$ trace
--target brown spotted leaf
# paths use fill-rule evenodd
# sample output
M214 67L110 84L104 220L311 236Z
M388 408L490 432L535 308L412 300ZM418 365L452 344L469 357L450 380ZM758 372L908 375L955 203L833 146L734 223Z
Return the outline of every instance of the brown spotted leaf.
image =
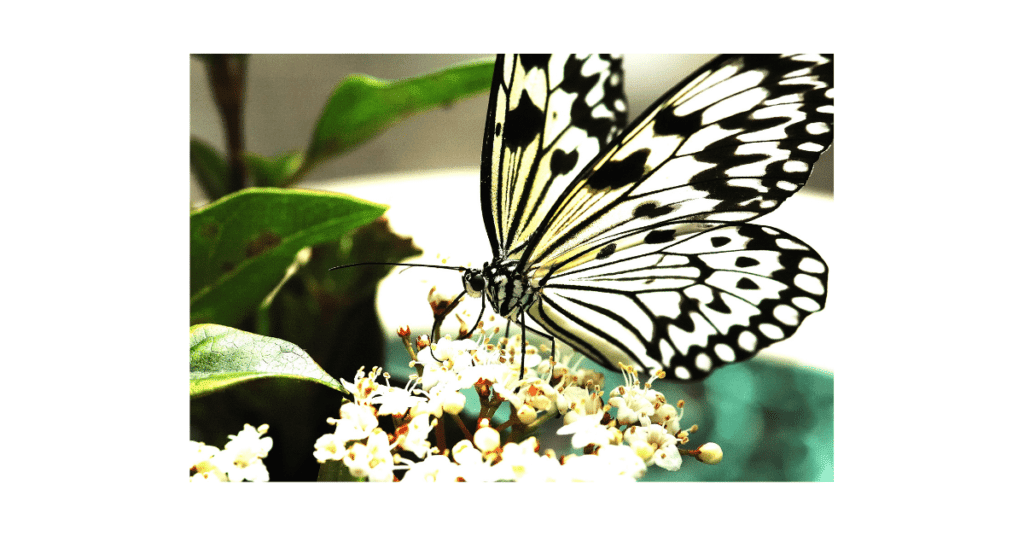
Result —
M191 245L190 250L190 324L209 323L233 325L253 311L281 280L301 249L338 239L355 229L379 218L387 210L385 206L334 193L272 188L250 188L225 197L192 213L190 220Z

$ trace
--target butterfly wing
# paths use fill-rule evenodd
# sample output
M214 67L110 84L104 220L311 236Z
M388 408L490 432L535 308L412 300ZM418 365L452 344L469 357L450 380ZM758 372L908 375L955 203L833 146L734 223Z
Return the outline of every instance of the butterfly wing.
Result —
M567 187L542 222L523 256L531 266L553 268L580 257L580 251L607 246L608 242L630 234L639 240L658 237L661 226L686 221L714 220L728 222L744 222L771 211L805 184L813 164L832 141L832 105L833 63L830 57L816 55L747 55L718 57L679 84L646 111L601 157L591 162ZM635 232L648 228L653 235Z
M593 158L607 149L626 124L626 103L623 91L621 58L604 55L579 56L571 55L498 55L492 85L482 155L481 199L485 224L495 258L519 258L530 237L537 233L540 222L553 208L558 196Z
M766 345L792 335L805 316L824 307L828 269L818 254L801 241L772 228L740 223L769 212L805 184L813 164L832 140L832 59L816 55L766 56L721 56L672 89L570 183L532 234L522 254L524 269L541 295L527 311L535 321L591 358L605 364L632 363L648 371L662 369L678 379L700 379L722 364L749 358Z
M663 370L671 377L683 380L698 380L708 375L715 367L749 358L766 346L792 335L806 316L824 307L827 282L827 266L813 248L775 228L750 224L726 225L704 222L679 224L672 231L680 236L667 242L634 247L613 258L596 259L553 274L543 284L541 297L528 310L528 314L549 332L592 359L614 370L614 363L633 364L646 371Z

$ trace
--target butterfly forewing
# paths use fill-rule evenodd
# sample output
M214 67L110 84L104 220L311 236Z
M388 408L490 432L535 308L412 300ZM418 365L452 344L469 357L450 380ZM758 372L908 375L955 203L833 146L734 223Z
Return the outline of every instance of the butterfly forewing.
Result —
M626 105L622 85L621 59L605 55L584 56L518 55L498 58L490 98L487 127L484 139L481 194L485 222L494 255L517 259L530 237L535 234L541 221L554 207L559 195L590 161L605 150L626 124Z
M527 261L534 266L553 266L641 229L657 229L681 221L714 221L743 222L769 212L805 184L813 164L832 139L832 59L817 55L773 56L769 55L721 56L678 85L641 115L620 139L578 175L540 226L541 234L532 241Z

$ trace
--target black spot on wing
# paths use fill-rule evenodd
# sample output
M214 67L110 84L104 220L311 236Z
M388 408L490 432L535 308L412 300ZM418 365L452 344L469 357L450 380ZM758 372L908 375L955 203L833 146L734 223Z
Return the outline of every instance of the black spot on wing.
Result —
M741 277L737 282L737 288L747 290L758 290L760 287L752 280L746 277Z
M680 135L688 137L693 133L700 130L702 124L701 117L702 109L684 116L676 116L672 108L665 108L656 114L653 127L655 135Z
M502 124L500 123L496 123L494 132L495 136L499 137L501 136Z
M507 115L504 139L505 146L515 150L523 149L539 136L543 130L545 117L543 112L530 98L528 94L523 94L518 106Z
M758 265L759 261L749 257L741 256L736 259L736 267L740 268L744 268Z
M705 304L708 308L721 313L726 314L730 313L731 311L730 307L725 303L720 294L716 292L712 301Z
M616 243L609 243L600 250L597 255L595 259L603 259L607 258L615 251L616 247Z
M567 174L572 171L578 162L579 158L579 152L575 149L568 153L560 149L556 149L552 154L550 165L551 173L552 177Z
M644 238L644 242L648 244L656 244L669 242L675 238L674 230L668 230L657 230L649 232Z
M646 218L653 219L670 213L674 211L676 207L674 204L659 206L657 202L653 201L649 201L641 204L636 207L633 212L633 218Z
M711 243L713 247L718 248L728 244L731 240L730 238L723 236L715 236L711 238Z
M638 182L644 177L647 159L651 153L648 149L642 149L631 154L621 161L609 161L594 171L586 181L587 186L595 190L610 188L615 189Z

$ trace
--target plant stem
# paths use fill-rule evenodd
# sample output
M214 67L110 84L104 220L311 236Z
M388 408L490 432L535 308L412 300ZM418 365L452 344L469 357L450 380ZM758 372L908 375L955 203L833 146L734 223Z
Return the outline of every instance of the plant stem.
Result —
M227 159L229 168L227 185L229 193L240 190L245 187L245 169L242 154L244 149L243 130L243 106L245 94L245 85L247 58L243 55L229 55L220 54L208 56L207 70L213 95L225 127L228 149Z

